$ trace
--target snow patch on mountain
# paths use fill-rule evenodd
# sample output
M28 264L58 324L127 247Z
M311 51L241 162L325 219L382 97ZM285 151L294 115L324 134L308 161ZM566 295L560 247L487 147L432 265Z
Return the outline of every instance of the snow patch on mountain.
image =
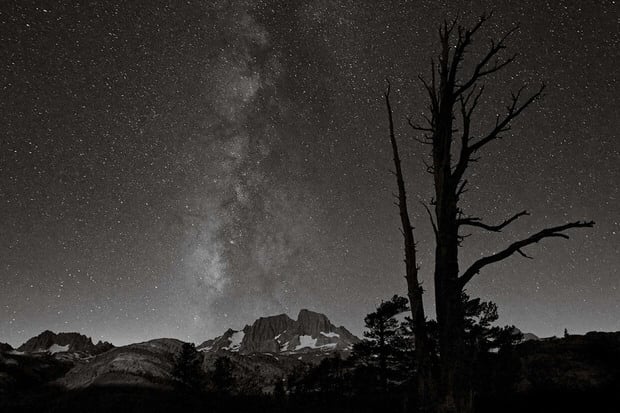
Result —
M317 348L316 343L317 343L317 339L312 337L312 336L307 335L303 335L299 337L300 344L295 347L296 351L301 349L304 348Z
M230 342L229 346L222 349L225 349L238 352L241 345L243 339L245 335L244 331L238 331L234 333L233 333L231 337L229 338Z
M69 351L69 344L63 346L56 344L52 344L47 351L52 354L60 353L61 352L65 352Z

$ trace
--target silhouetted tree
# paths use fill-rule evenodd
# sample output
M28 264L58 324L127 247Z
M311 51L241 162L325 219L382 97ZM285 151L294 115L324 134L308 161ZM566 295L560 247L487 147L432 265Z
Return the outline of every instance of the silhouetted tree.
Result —
M367 315L364 320L367 331L363 332L366 339L356 344L353 351L353 358L363 363L367 366L376 367L381 385L383 390L387 392L389 379L404 379L400 373L407 368L407 363L412 348L410 334L408 327L409 320L403 322L395 317L409 310L407 298L395 295L390 300L382 302L375 311Z
M192 343L183 343L180 351L175 358L172 374L180 383L188 388L195 390L200 389L203 383L204 374L201 367L202 363L202 358L199 352L195 349L195 345Z
M345 381L344 377L346 372L348 363L338 354L334 354L333 356L322 359L319 364L310 368L303 378L303 387L306 392L311 392L315 391L324 394L338 394L342 393L344 387Z
M397 202L401 223L401 232L403 236L405 261L405 276L411 313L411 322L414 333L414 344L416 371L415 382L417 404L420 411L426 411L432 409L434 404L436 389L431 359L423 300L423 289L419 280L416 244L412 225L409 215L406 190L399 152L395 133L392 110L390 100L390 85L388 80L388 88L384 96L388 114L390 140L393 153L393 159L395 170L392 172L396 178L398 189Z
M494 302L490 302L483 301L479 298L471 299L464 291L461 296L464 312L464 339L468 354L470 358L475 359L481 355L490 352L511 347L521 342L523 338L523 334L514 326L498 326L493 324L498 320L497 306ZM439 330L436 320L430 320L426 322L429 341L429 347L432 359L436 361L439 356Z
M483 268L517 254L528 257L523 249L546 238L568 238L565 231L574 228L592 227L594 223L577 221L544 229L513 243L493 254L480 258L462 272L459 267L459 249L465 237L461 230L467 227L495 232L499 232L519 218L529 213L522 211L495 225L484 223L481 218L465 214L459 204L467 186L466 171L484 148L503 137L510 128L510 123L542 95L544 85L527 97L523 97L523 88L512 94L504 115L497 115L494 124L486 131L472 129L472 119L484 90L483 81L490 75L499 71L514 61L515 55L502 59L499 54L506 48L506 41L518 28L509 29L498 41L491 41L488 48L477 62L473 63L470 73L464 73L462 64L478 32L491 17L484 14L473 27L467 28L458 24L458 19L443 24L439 29L440 50L437 62L431 59L431 80L420 78L429 99L428 112L422 125L408 121L414 131L424 133L419 141L430 146L432 162L426 167L433 177L435 195L431 202L433 213L427 206L435 234L434 280L439 352L439 372L435 378L424 367L427 362L426 328L423 318L422 292L418 277L413 230L408 214L404 180L395 135L389 96L389 84L385 97L389 118L390 138L394 156L395 173L399 191L398 202L405 245L406 276L413 318L418 361L421 374L418 389L421 410L436 410L443 413L472 411L471 358L467 357L465 311L462 295L464 288ZM424 399L426 390L435 400ZM438 385L427 388L433 380Z
M214 369L211 375L211 380L217 392L225 394L229 392L231 388L234 384L234 377L232 373L233 369L233 364L229 357L223 356L219 356L215 361L214 365Z

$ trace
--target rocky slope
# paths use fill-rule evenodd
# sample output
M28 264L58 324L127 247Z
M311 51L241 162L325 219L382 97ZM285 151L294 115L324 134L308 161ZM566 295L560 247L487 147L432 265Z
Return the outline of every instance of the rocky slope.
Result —
M180 351L183 342L175 339L156 339L145 342L114 348L93 358L86 363L79 363L63 377L57 383L69 388L82 388L94 385L119 385L142 386L169 386L173 381L173 369L175 357Z
M209 352L233 352L243 354L268 353L288 355L309 353L339 351L344 352L351 350L353 345L360 340L342 326L335 327L325 315L307 310L301 309L295 321L285 314L267 317L261 317L252 324L238 331L230 329L221 336L206 341L197 347L200 351Z

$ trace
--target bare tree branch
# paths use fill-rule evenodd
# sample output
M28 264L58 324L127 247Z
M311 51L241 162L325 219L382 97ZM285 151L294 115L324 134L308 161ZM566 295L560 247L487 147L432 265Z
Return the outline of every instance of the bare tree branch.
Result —
M451 64L449 73L447 78L450 85L455 85L456 81L456 77L460 64L463 60L466 49L472 42L473 35L492 17L492 12L489 14L483 14L479 19L475 26L470 29L465 29L461 26L458 27L458 34L457 43ZM457 97L458 93L453 96Z
M479 100L484 91L484 86L481 86L472 103L468 108L467 106L469 101L473 95L475 90L475 86L471 91L464 99L462 95L459 98L461 111L461 115L463 126L463 131L461 137L461 149L458 162L457 163L453 175L458 180L460 180L466 169L468 164L471 160L471 154L469 146L470 136L471 117L476 107L478 106Z
M507 112L504 118L497 117L495 125L491 131L484 137L472 143L472 139L470 135L469 128L473 111L478 103L479 96L481 96L482 89L476 96L471 106L467 109L466 104L467 97L461 100L461 115L463 119L464 130L461 139L461 149L458 161L451 176L456 186L463 176L469 164L478 160L472 157L473 154L489 143L502 137L500 134L510 130L510 123L522 113L525 109L542 96L545 86L543 83L539 90L522 103L519 103L523 88L516 92L511 94L511 104L506 108Z
M459 187L456 192L456 195L457 199L460 199L461 195L469 191L466 189L465 188L468 183L468 182L466 179L462 181L460 186Z
M427 123L429 123L429 127L425 127L413 122L409 116L407 119L409 125L413 130L425 132L430 132L430 133L434 132L434 128L427 119Z
M503 250L492 255L480 259L473 263L458 279L460 287L463 288L475 275L479 273L481 269L490 264L498 262L503 260L515 253L526 255L521 249L527 246L538 242L545 238L558 237L568 239L569 237L563 232L569 229L576 228L594 227L594 221L583 222L585 221L577 221L559 226L548 228L536 233L525 239L513 243Z
M454 96L457 97L461 95L471 87L479 80L483 77L498 71L514 61L517 56L516 54L503 61L496 60L493 66L488 66L489 62L502 50L506 48L505 42L513 33L519 29L519 26L515 26L510 30L496 43L492 40L488 51L475 67L471 77L455 90ZM465 46L467 46L471 41L471 37L468 42Z
M511 97L511 105L507 107L507 114L501 121L499 118L496 120L496 124L492 131L482 138L469 146L469 152L473 153L492 141L501 138L499 134L508 130L510 122L521 114L521 112L529 106L536 100L541 97L545 87L543 83L538 91L530 96L526 101L519 105L520 98L523 88L516 93L513 93Z
M431 212L428 206L422 201L419 202L424 206L424 207L427 212L430 221L435 234L436 237L438 233L438 229L436 224L434 220Z
M418 75L418 78L424 87L428 94L431 104L430 110L431 108L432 114L439 106L439 102L436 89L435 82L436 84L435 75L435 68L434 63L431 59L431 69L432 79L430 84L420 75Z
M463 226L469 226L478 227L489 231L496 232L501 232L501 230L517 219L522 216L529 216L530 214L526 211L522 211L505 220L501 223L497 225L490 225L480 222L480 218L474 217L464 218L457 220L457 224Z
M532 259L534 258L524 253L522 250L518 249L517 252L518 253L523 257L528 259Z
M407 198L405 185L402 170L397 141L396 140L394 129L393 114L390 101L391 84L387 78L387 89L384 96L388 113L389 129L390 140L393 153L393 158L395 169L393 173L396 177L398 189L397 202L399 209L401 219L402 229L405 240L405 247L408 276L411 276L409 270L417 267L416 260L416 254L413 230L408 213ZM417 270L414 270L416 278L417 276Z

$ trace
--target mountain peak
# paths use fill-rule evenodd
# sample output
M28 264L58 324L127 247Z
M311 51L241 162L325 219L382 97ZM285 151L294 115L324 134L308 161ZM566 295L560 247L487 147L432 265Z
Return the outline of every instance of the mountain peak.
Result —
M276 337L287 331L292 330L295 326L296 322L285 314L259 318L247 329L243 331L244 335L238 350L246 353L261 352L277 352L281 349Z
M307 309L301 309L298 314L297 319L298 323L300 320L311 319L328 319L327 316L321 313L317 312Z
M307 309L303 308L299 310L298 317L309 314L312 315L326 316L324 314Z
M240 331L228 330L223 335L200 344L197 348L203 351L231 351L245 354L252 353L290 353L314 351L349 350L359 339L343 327L337 327L332 324L326 315L306 309L301 309L296 320L291 319L288 315L284 314L258 318L255 322Z
M319 336L321 332L329 333L336 329L336 328L324 314L311 311L303 308L298 315L297 321L299 333L305 335L309 335L315 337Z
M100 342L96 345L93 343L91 338L76 332L67 332L55 333L49 330L46 330L37 336L30 338L16 350L24 352L49 352L53 353L64 352L76 352L99 353L107 350L113 347L110 343L104 342Z

